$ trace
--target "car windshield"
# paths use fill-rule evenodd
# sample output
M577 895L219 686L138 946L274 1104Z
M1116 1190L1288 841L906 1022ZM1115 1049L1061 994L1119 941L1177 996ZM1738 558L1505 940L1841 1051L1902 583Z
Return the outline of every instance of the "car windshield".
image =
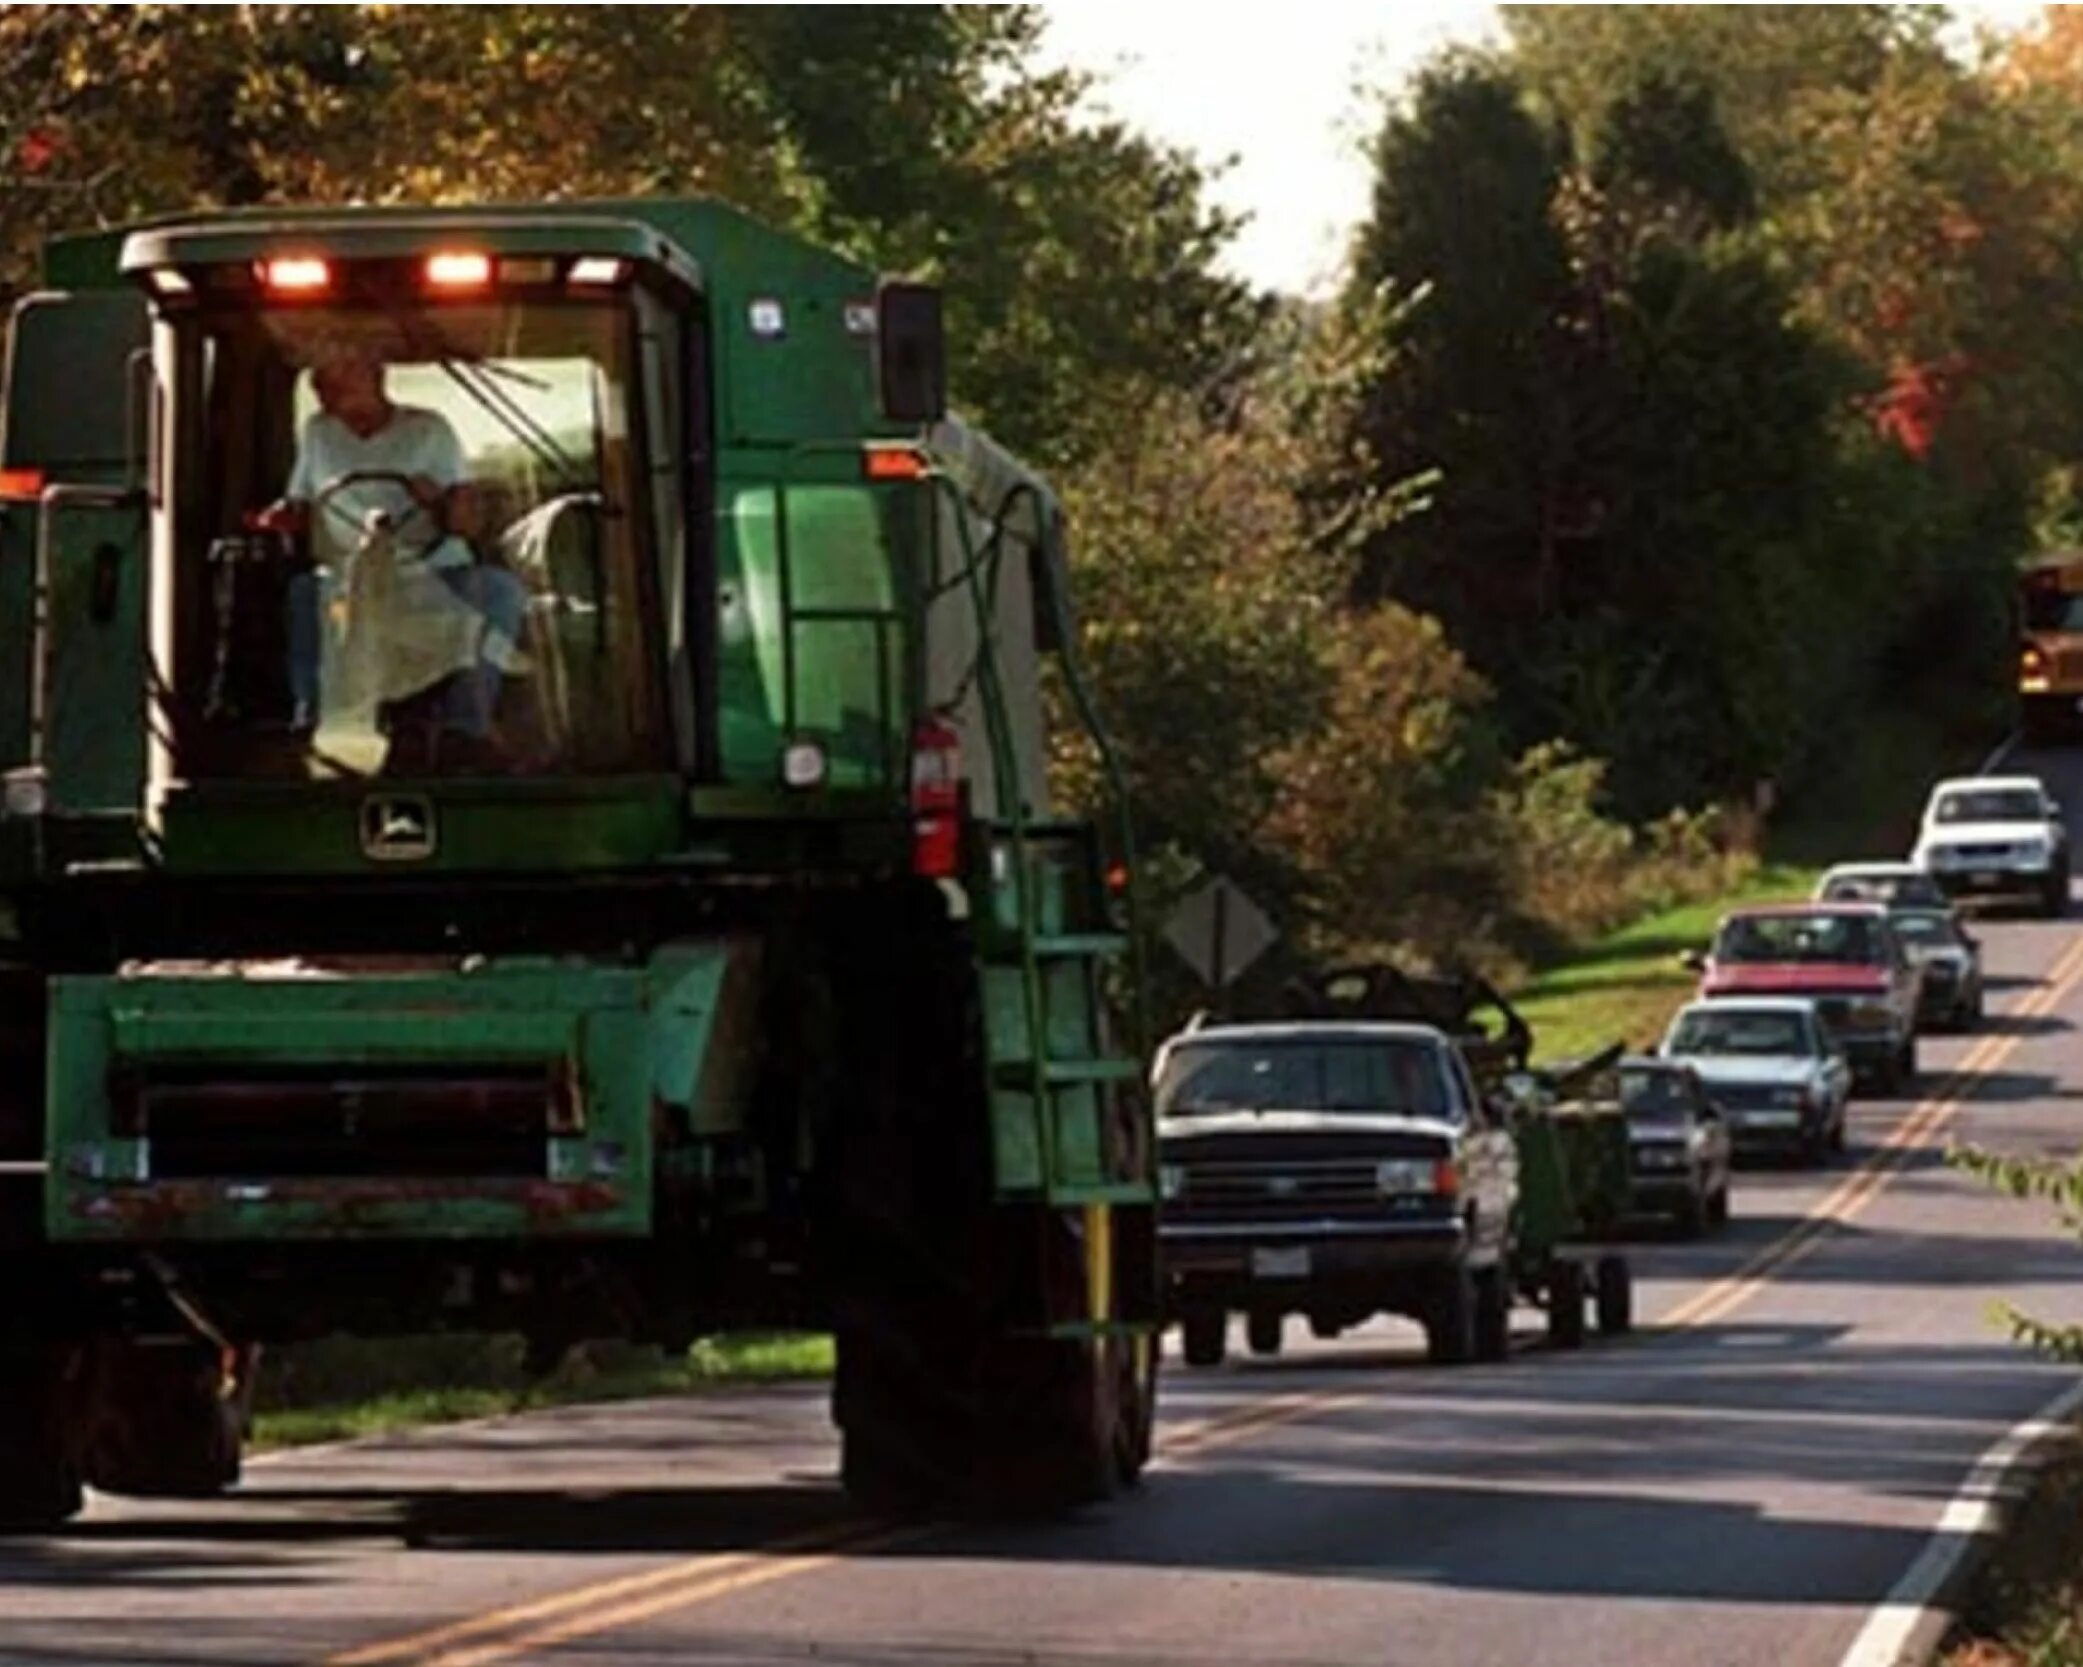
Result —
M1672 1033L1668 1049L1674 1054L1708 1056L1806 1056L1814 1053L1810 1026L1802 1014L1792 1012L1705 1008L1692 1010L1681 1018Z
M1171 1050L1156 1086L1159 1114L1178 1116L1245 1110L1392 1113L1435 1118L1459 1115L1439 1045L1420 1038L1212 1039L1181 1043Z
M1934 821L1943 824L1986 822L2033 822L2043 819L2043 807L2039 796L2027 789L1981 790L1957 790L1940 796L1934 813Z
M1873 901L1891 905L1914 904L1943 904L1945 896L1931 877L1920 872L1849 871L1829 877L1823 889L1823 899L1827 901Z
M1935 911L1905 911L1895 916L1893 923L1897 934L1913 947L1957 946L1963 941L1957 924L1949 913Z
M1631 1069L1620 1072L1620 1098L1626 1114L1633 1120L1663 1122L1682 1120L1692 1108L1693 1100L1685 1080L1673 1070Z
M1869 915L1840 912L1820 911L1737 916L1725 923L1714 950L1716 960L1728 963L1800 963L1877 964L1884 959L1884 944L1876 919Z

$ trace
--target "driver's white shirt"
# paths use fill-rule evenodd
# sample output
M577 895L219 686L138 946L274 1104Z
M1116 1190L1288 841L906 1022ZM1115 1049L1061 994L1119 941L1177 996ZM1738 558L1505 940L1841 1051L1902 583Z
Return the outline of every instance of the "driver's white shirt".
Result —
M403 523L410 503L402 487L386 480L357 483L332 494L326 506L316 506L317 496L328 483L351 473L378 473L427 477L443 488L469 483L470 475L460 439L446 418L431 409L394 404L389 421L365 437L328 412L319 411L306 422L284 496L290 500L312 505L314 536L336 562L345 558L358 542L350 527L363 523L372 510L383 510L399 520L409 542L419 541ZM445 536L425 555L427 566L448 567L470 563L471 553L461 540Z

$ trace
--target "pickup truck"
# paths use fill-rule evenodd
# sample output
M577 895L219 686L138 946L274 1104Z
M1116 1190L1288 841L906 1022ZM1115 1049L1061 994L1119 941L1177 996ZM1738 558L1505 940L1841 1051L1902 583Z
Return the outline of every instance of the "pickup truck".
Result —
M1386 1310L1422 1324L1431 1360L1444 1364L1505 1357L1512 1297L1511 1234L1517 1206L1518 1159L1504 1113L1481 1093L1462 1046L1433 1024L1340 1019L1206 1025L1166 1041L1154 1063L1168 1312L1180 1323L1187 1363L1212 1366L1225 1352L1229 1314L1241 1310L1254 1353L1277 1353L1286 1315L1300 1313L1321 1338Z
M1887 907L1878 903L1812 902L1748 907L1723 918L1707 956L1689 956L1686 963L1700 972L1699 998L1808 996L1838 1039L1856 1075L1889 1094L1912 1085L1918 1072L1917 1035L1923 973L1892 927Z

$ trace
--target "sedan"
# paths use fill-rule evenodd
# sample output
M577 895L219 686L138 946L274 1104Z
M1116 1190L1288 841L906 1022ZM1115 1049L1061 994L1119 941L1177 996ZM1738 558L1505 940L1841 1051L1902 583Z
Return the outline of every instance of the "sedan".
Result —
M1708 1225L1726 1222L1729 1212L1731 1145L1727 1124L1695 1070L1683 1063L1649 1057L1629 1057L1619 1061L1619 1097L1628 1122L1633 1197L1638 1209L1672 1216L1686 1236L1698 1236Z
M1980 1024L1984 1013L1984 989L1980 941L1967 932L1950 908L1897 910L1891 921L1907 953L1923 970L1919 1017L1921 1023L1930 1028L1971 1029Z
M1721 997L1689 1004L1674 1019L1659 1048L1658 1057L1692 1066L1723 1113L1736 1151L1792 1153L1813 1162L1844 1148L1851 1068L1841 1044L1812 1001L1803 998Z

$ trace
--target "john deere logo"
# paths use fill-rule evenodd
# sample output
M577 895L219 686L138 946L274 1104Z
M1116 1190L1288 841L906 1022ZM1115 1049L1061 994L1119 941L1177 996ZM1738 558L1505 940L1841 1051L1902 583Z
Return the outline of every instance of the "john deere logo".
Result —
M369 797L362 803L360 819L360 839L365 855L376 861L424 860L435 851L436 827L432 803L422 796L393 794Z

